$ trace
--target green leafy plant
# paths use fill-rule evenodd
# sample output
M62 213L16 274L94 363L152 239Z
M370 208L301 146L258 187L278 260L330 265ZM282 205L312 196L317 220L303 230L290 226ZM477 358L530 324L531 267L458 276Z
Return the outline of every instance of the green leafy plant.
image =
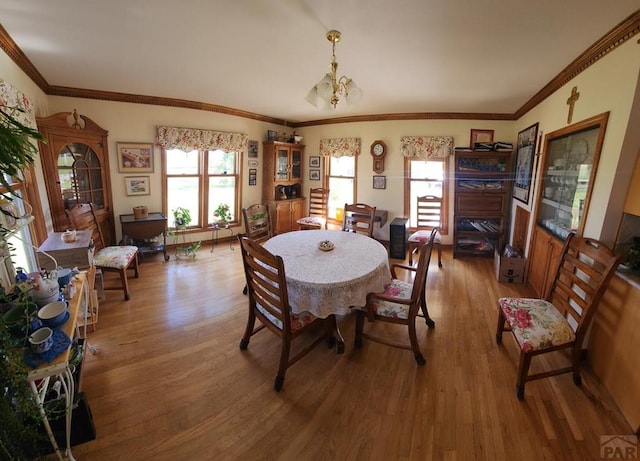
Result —
M222 203L214 210L213 215L219 222L224 222L226 223L232 221L233 217L231 213L229 205L225 203Z
M174 219L174 223L176 227L182 227L182 228L186 227L190 224L192 219L190 213L189 209L181 207L177 207L176 209L172 211Z
M29 329L27 325L31 316L33 307L29 295L18 290L6 293L3 289L0 294L4 311L0 318L0 458L10 460L34 459L41 455L41 447L46 446L39 442L46 440L42 427L42 417L27 380L27 372L23 358L24 346ZM1 108L0 113L0 172L0 184L3 189L2 196L9 200L16 194L11 185L11 180L21 180L23 170L32 164L39 152L34 140L45 142L44 138L36 131L20 123L14 115L22 110L17 108ZM0 224L0 243L4 252L11 251L5 244L10 230ZM1 257L10 257L9 253Z
M23 110L18 108L5 108L0 110L0 171L5 174L0 175L0 183L8 192L14 192L7 178L9 177L20 178L22 170L32 164L36 157L39 151L33 140L46 142L44 138L39 132L20 123L14 116L16 112L23 112Z
M185 248L185 252L188 257L189 255L192 259L196 259L198 249L202 246L202 241L197 241L199 242L193 242L188 246Z

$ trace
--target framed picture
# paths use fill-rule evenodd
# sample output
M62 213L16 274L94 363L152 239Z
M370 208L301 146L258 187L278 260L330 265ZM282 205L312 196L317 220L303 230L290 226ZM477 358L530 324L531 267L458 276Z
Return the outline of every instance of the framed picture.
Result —
M252 140L250 140L248 146L248 157L251 158L257 158L258 156L258 141Z
M310 169L309 172L309 179L312 180L320 180L320 170L318 169Z
M257 183L257 169L249 169L249 185L251 186L255 186Z
M248 166L251 167L257 167L258 165L258 161L253 159L248 161Z
M150 195L150 184L149 186L150 176L129 176L124 178L125 182L126 196Z
M517 150L515 176L513 191L513 197L528 205L532 180L532 176L533 166L536 149L536 144L538 133L538 123L536 123L519 132L517 140Z
M278 132L274 130L268 130L267 133L267 140L270 141L276 141L278 138Z
M471 129L470 134L470 146L472 149L475 143L489 143L493 142L494 130L475 129Z
M310 156L309 159L309 167L312 168L320 168L320 157L318 156Z
M386 176L378 175L374 175L373 178L373 188L376 189L386 189Z
M119 172L124 173L142 173L153 172L153 143L117 143L117 151Z

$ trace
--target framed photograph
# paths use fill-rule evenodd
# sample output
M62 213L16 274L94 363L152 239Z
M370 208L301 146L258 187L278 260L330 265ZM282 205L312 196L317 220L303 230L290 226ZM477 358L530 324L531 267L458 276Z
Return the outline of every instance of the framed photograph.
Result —
M257 158L258 156L258 141L252 140L249 141L248 150L248 157L251 158Z
M532 174L536 148L536 143L538 135L538 123L536 123L519 132L516 146L517 150L515 176L513 191L513 197L522 202L528 205L532 180Z
M249 169L249 185L251 186L255 186L257 183L257 169Z
M124 178L125 182L126 196L150 195L150 176L129 176Z
M489 143L493 142L494 130L475 129L471 129L470 134L470 146L472 149L475 143Z
M310 156L309 159L309 167L312 168L320 168L320 157L318 156Z
M373 188L376 189L386 189L386 176L378 175L374 175L373 178Z
M258 161L253 159L252 159L248 161L248 166L254 168L258 166Z
M320 170L318 169L310 169L309 172L309 179L312 180L320 180Z
M119 172L124 173L148 173L153 172L153 156L154 152L153 147L153 143L117 143L117 151Z
M267 133L267 140L270 141L276 141L278 138L278 132L274 130L268 130Z

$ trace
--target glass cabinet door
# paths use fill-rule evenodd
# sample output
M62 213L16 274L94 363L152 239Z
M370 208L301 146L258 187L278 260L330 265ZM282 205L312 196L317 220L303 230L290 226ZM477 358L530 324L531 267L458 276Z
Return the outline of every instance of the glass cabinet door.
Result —
M291 167L292 165L291 174L291 179L301 179L301 164L302 152L300 149L292 148L291 153Z
M286 181L288 179L289 167L289 150L286 148L278 148L277 152L276 163L276 176L277 180L282 180Z
M557 237L565 239L571 231L581 235L583 231L586 213L596 172L605 130L608 113L606 113L547 135L537 218L537 224L541 226Z

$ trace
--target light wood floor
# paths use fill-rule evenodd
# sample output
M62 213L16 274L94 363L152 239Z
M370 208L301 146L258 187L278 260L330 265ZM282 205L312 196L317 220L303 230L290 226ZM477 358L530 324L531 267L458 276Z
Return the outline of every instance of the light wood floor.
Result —
M509 334L501 347L495 344L496 298L529 293L522 285L497 284L491 258L453 259L445 248L441 271L433 258L428 276L428 304L437 328L429 331L421 320L417 332L427 363L417 367L411 352L366 341L362 350L353 350L354 316L338 319L347 344L342 357L321 345L288 370L282 392L275 393L273 387L280 345L277 337L265 330L253 338L247 351L238 350L246 319L247 298L241 294L244 281L239 250L230 251L228 244L219 243L212 254L208 243L197 253L199 258L163 261L161 255L146 258L140 267L141 278L131 280L131 300L125 303L120 292L110 291L101 304L98 329L88 337L99 353L87 356L84 366L84 386L94 417L98 439L74 448L76 460L385 460L599 460L600 435L633 433L588 369L581 388L574 387L570 374L526 384L526 401L517 401L514 385L519 351ZM367 323L364 328L384 328L390 334L405 338L406 332L397 326ZM543 368L551 362L534 360L533 369Z

